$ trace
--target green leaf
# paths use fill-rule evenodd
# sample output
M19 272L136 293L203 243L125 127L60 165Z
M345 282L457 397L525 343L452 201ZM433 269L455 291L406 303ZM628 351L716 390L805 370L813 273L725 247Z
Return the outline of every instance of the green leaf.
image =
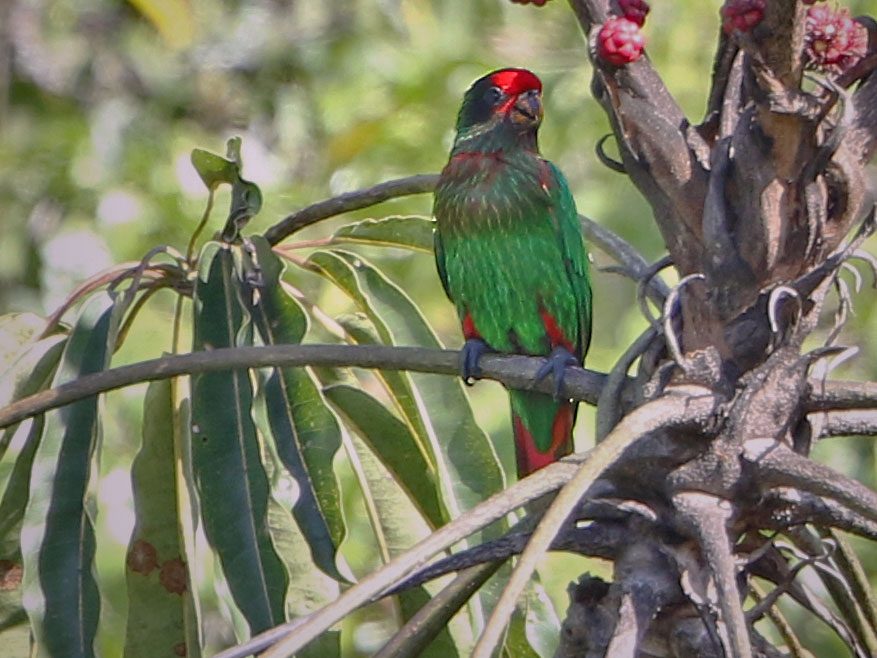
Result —
M220 184L227 183L232 187L229 213L221 235L223 241L229 243L237 239L241 230L251 218L262 209L262 193L257 185L241 177L242 160L240 150L242 140L238 137L233 137L227 141L227 157L224 158L211 152L200 149L193 149L191 156L192 164L207 187L212 193Z
M421 412L417 397L409 373L401 371L377 370L373 374L381 381L391 396L403 420L408 427L421 453L426 455L432 470L436 470L434 452L429 443L429 432L421 417ZM378 334L375 326L364 313L342 314L337 320L353 342L363 345L381 345L385 343Z
M215 190L221 183L233 184L238 178L238 165L234 162L208 151L196 148L192 150L191 161L195 169L208 189Z
M313 555L314 561L325 573L344 581L336 566L336 553L346 533L341 506L341 493L333 467L333 460L341 445L341 430L335 415L328 407L310 370L303 368L272 369L262 388L267 409L270 431L278 456L297 484L299 494L292 510ZM251 317L264 344L296 344L301 342L308 328L308 320L302 308L282 287L281 278L284 267L264 238L257 236L252 240L262 275L262 286L254 297L259 301L250 308Z
M186 646L184 620L184 597L191 596L185 557L179 540L174 445L174 412L171 380L159 380L150 384L144 400L143 441L132 468L132 481L136 522L129 544L126 561L126 580L129 606L124 655L128 658L180 655L185 648L190 656L195 648Z
M289 586L286 602L286 613L289 618L301 617L314 612L338 598L340 591L338 582L318 568L312 556L312 548L290 513L291 501L284 500L283 492L292 492L294 488L290 475L283 467L277 455L266 449L263 455L272 484L272 491L278 494L269 497L268 510L268 523L273 541L289 574ZM335 658L341 655L341 631L329 631L295 655L299 658Z
M523 617L524 632L527 643L541 656L551 656L555 655L560 636L561 626L560 620L544 587L535 577L531 582L518 604L518 618Z
M0 461L0 470L6 483L0 508L0 584L0 642L5 648L10 635L8 629L27 623L27 616L23 607L21 579L23 566L19 542L22 523L29 493L29 481L33 459L44 429L44 418L40 416L23 422L15 428L7 428L6 433L15 435L11 442L13 458ZM25 625L28 644L30 632Z
M0 381L4 381L7 375L5 371L21 354L30 343L34 342L45 327L46 321L33 313L11 313L0 316Z
M262 204L262 195L258 186L254 183L239 178L232 184L232 193L228 218L221 234L223 240L230 243L237 238L240 232L253 216L260 211Z
M439 375L411 373L404 375L411 383L415 416L408 400L400 399L400 409L411 426L429 450L431 458L437 466L449 512L454 515L472 507L504 487L504 478L490 440L477 424L459 380ZM390 345L411 345L440 348L441 344L417 307L400 288L386 278L380 271L356 254L339 250L313 252L306 263L332 281L352 298L362 312L366 314L383 342Z
M0 385L0 405L5 405L43 390L49 385L59 362L66 337L57 335L39 341L19 355L6 371ZM3 458L8 447L16 434L17 426L12 426L0 432L0 458ZM0 460L0 482L5 482L11 470L10 465L14 459Z
M503 653L510 658L534 658L554 656L558 645L560 634L560 621L544 588L535 578L528 586L518 603L512 616L503 646Z
M338 243L353 243L404 248L430 253L433 252L434 221L428 217L414 215L412 216L393 216L380 219L368 219L340 227L332 237L332 241Z
M93 456L100 438L100 424L97 395L46 413L45 430L36 452L30 485L30 494L22 530L22 553L24 557L26 605L34 635L41 655L92 656L100 605L99 593L93 573L95 542L93 523L86 506ZM84 375L101 371L108 365L118 324L114 314L115 306L109 295L100 294L94 296L85 304L66 344L54 385L70 382Z
M420 514L412 504L411 500L402 490L398 483L362 440L354 436L351 440L352 446L348 454L355 472L358 476L363 495L366 499L366 507L375 517L372 521L378 542L383 548L384 557L392 559L428 534L429 530ZM429 658L452 658L459 655L450 631L457 625L452 622L437 634L435 638L419 655ZM403 620L408 620L432 597L424 587L417 587L397 595Z
M339 410L345 419L347 426L355 430L394 477L434 529L443 525L447 521L439 496L439 492L433 471L418 447L408 427L392 414L379 402L367 393L351 386L342 384L329 387L324 391L327 397Z
M8 363L6 368L0 377L0 406L4 406L15 400L22 398L42 390L48 382L48 378L54 370L60 357L64 335L57 334L32 343L29 342L23 345L18 353Z
M533 649L527 639L524 612L518 606L512 615L502 647L502 654L504 658L540 658L540 654ZM544 658L553 654L541 654Z
M33 461L43 433L45 422L44 416L38 416L7 428L0 435L0 446L5 453L0 461L0 482L3 493L0 499L0 583L0 631L25 623L27 619L22 603L20 533L30 490L30 480ZM50 384L63 350L65 337L55 336L35 343L17 360L11 371L25 363L20 377L10 377L3 385L11 384L13 380L18 384L11 393L11 399L18 399L43 389ZM12 643L23 642L28 654L30 630L24 627L24 640L19 639L20 632L0 633L0 642L11 651Z
M192 377L192 461L206 534L218 555L233 598L248 622L252 632L256 633L283 622L283 603L287 586L287 575L271 541L267 524L268 479L262 464L255 426L251 416L253 393L249 374L245 369L226 372L204 373ZM203 252L199 276L195 288L194 350L203 350L251 343L251 333L245 325L231 247L224 245L217 249L208 244Z

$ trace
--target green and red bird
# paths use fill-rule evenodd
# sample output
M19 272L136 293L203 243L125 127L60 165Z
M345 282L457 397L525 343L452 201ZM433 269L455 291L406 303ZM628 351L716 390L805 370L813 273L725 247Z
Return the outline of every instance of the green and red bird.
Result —
M510 68L492 72L473 83L465 94L457 119L454 145L435 192L434 213L436 219L435 250L438 271L446 293L457 308L465 341L461 368L464 379L479 375L478 358L487 351L550 357L537 376L554 373L556 396L514 389L509 392L519 478L525 476L571 452L576 406L560 396L565 367L583 362L591 335L591 292L586 251L574 200L562 172L538 153L537 134L542 118L541 81L529 70Z

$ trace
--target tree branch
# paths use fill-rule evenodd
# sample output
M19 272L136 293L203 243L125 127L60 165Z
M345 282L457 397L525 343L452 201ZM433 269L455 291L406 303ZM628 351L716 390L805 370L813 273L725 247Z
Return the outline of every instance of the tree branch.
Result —
M329 367L354 367L425 372L455 376L459 374L459 352L414 347L334 345L311 344L307 345L285 345L227 348L163 357L107 370L82 377L72 382L26 397L0 409L0 429L38 414L96 394L138 383L183 375L246 368L320 366ZM523 388L554 394L551 376L535 384L536 374L545 360L540 357L490 355L483 356L479 363L484 378L496 380L511 388ZM606 375L578 368L569 368L564 379L565 392L575 399L596 405Z
M672 390L656 400L646 403L626 416L605 439L591 450L573 479L566 483L549 507L520 558L473 651L472 658L490 658L515 607L518 598L529 581L538 563L585 491L638 440L659 429L684 426L695 427L706 422L718 409L720 402L719 396L702 387L685 387L681 390Z
M817 419L819 430L819 436L813 438L826 438L842 436L877 436L877 414L871 411L856 410L821 412L821 416Z
M420 656L440 630L445 627L451 618L468 600L499 568L503 561L483 563L470 567L461 573L410 618L405 624L372 658L406 658Z
M322 220L348 212L376 205L390 199L417 194L433 192L438 180L438 174L422 174L383 182L372 187L347 193L315 203L288 215L279 222L265 231L264 236L272 246L277 244L298 230Z
M693 532L704 554L707 569L712 577L712 584L715 588L715 600L711 602L720 609L719 631L727 656L735 658L751 658L753 654L750 637L737 586L736 567L727 527L734 513L733 507L729 502L711 494L699 491L682 491L673 495L673 503L680 517Z
M593 48L589 48L594 69L592 91L610 119L625 169L633 182L649 202L669 250L683 275L698 271L696 254L701 253L700 234L701 213L706 191L706 170L709 164L709 148L703 138L692 126L646 57L622 67L615 67L593 56ZM591 41L597 28L614 11L608 0L571 0L570 4L587 38Z
M228 658L246 655L274 646L264 654L264 658L277 658L293 655L327 629L353 611L427 563L433 556L531 500L557 489L572 478L576 471L575 462L582 457L572 457L556 462L493 496L427 537L363 579L330 604L308 616L292 621L260 634L244 644L217 654L216 658ZM250 652L242 655L242 649Z
M355 367L422 372L450 375L459 375L459 351L408 347L311 344L239 347L168 356L110 369L82 377L75 381L20 399L0 409L0 428L90 396L138 383L185 375L243 368L319 366L330 367ZM812 392L806 405L807 412L877 409L877 382L815 382L812 386L821 390ZM480 362L484 378L497 381L510 388L529 389L554 394L553 383L549 377L535 384L536 374L545 360L540 357L488 354ZM565 390L572 398L596 406L606 380L605 374L585 369L569 368L564 379ZM829 436L841 434L840 427L859 428L854 434L869 434L877 419L832 414Z
M822 382L818 380L811 380L812 391L806 406L807 412L826 411L877 409L877 382L856 382L838 381Z
M298 230L315 223L350 211L367 208L393 198L417 194L433 192L439 178L439 174L423 174L383 182L372 187L350 192L312 204L289 215L275 225L266 230L264 236L274 246ZM649 268L649 264L635 248L615 233L583 215L579 215L586 238L605 253L629 269L635 279L642 277ZM666 284L658 278L648 284L649 297L661 304L668 291Z

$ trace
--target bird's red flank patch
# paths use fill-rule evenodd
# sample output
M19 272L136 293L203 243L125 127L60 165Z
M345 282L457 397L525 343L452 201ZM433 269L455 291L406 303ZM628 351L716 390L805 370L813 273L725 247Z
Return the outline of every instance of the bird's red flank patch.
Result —
M510 68L495 72L491 77L491 81L506 94L510 96L516 96L524 92L532 90L542 91L542 83L536 75L525 69Z
M547 451L543 452L539 451L531 434L519 416L513 414L513 429L516 440L516 453L518 477L522 478L556 461L560 458L572 452L572 431L574 420L573 407L569 403L560 406L553 422L551 435L552 441Z
M563 347L572 354L576 354L576 349L572 342L566 337L563 331L559 326L555 318L544 307L540 306L540 316L551 346L552 348L559 347Z
M462 322L462 330L465 340L474 339L481 339L481 336L476 328L471 316L471 313L467 312Z

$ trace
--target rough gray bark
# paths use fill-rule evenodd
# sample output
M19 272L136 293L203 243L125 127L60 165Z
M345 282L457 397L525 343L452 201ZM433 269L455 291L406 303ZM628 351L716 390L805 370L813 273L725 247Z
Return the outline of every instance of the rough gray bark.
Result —
M609 15L620 15L618 4L605 0L571 0L570 4L590 44L594 73L592 90L610 119L626 173L648 201L682 282L666 299L662 328L641 351L638 377L618 379L617 391L600 399L601 436L632 409L672 386L699 384L725 397L723 412L694 432L657 432L604 475L605 485L617 505L611 528L627 523L626 539L616 547L614 580L607 584L587 576L571 588L571 603L557 656L732 656L736 658L783 655L754 630L754 621L771 612L778 596L791 596L837 632L855 656L876 655L876 629L868 587L856 589L855 564L840 559L826 539L835 528L875 538L877 494L807 457L812 440L860 426L862 413L830 418L807 414L810 366L835 350L802 354L802 342L817 326L826 296L838 289L837 271L873 228L865 168L872 156L877 132L875 56L870 53L852 72L804 92L803 47L805 6L796 0L766 2L765 19L749 34L720 35L706 115L698 126L685 117L647 58L616 68L593 57L596 32ZM836 577L827 588L840 613L833 613L798 581L796 564L818 564ZM593 504L581 506L580 517L607 524ZM776 589L763 597L750 576L771 580ZM639 509L618 519L619 501L635 502ZM797 651L797 641L785 626L786 650Z

